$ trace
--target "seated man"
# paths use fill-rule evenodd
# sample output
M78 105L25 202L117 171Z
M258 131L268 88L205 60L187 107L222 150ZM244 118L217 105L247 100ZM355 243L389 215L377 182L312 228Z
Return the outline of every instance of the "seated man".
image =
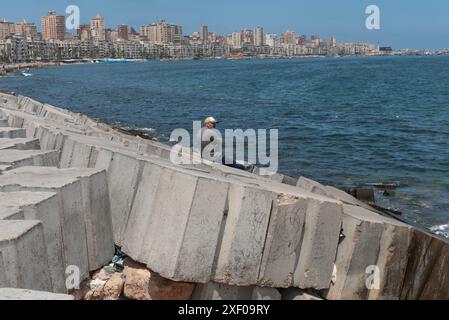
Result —
M252 172L255 166L248 164L240 163L237 161L227 161L225 155L223 151L223 141L216 136L221 136L216 128L219 122L213 117L207 117L204 122L204 127L200 130L201 140L201 158L216 162L220 162L225 165L231 167L246 171ZM221 158L219 155L215 156L215 153L218 149L222 154Z

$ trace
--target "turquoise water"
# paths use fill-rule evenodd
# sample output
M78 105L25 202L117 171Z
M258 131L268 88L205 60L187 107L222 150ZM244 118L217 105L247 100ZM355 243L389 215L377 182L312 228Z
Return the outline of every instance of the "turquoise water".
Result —
M386 181L400 183L395 195L386 198L379 190L375 197L380 204L402 211L407 218L440 232L449 236L449 57L376 57L372 58L330 58L279 60L155 62L127 64L97 64L65 66L31 71L33 77L9 76L0 79L0 90L13 91L121 126L143 128L165 141L174 128L192 128L192 120L200 120L206 116L213 115L222 121L221 126L227 128L278 128L280 137L279 145L280 171L293 176L304 175L334 186L357 186Z

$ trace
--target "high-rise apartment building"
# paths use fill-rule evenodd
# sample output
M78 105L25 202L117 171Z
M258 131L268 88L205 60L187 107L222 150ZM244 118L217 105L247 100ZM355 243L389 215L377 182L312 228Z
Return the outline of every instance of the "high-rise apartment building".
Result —
M180 26L170 24L165 21L161 21L161 22L149 25L145 25L140 28L141 34L143 36L150 42L156 44L181 44L182 40L183 40L182 27Z
M15 26L13 22L10 22L6 20L0 20L0 39L4 39L15 34Z
M296 44L296 36L295 32L291 31L288 31L281 35L281 44L286 45L292 45Z
M232 33L232 46L234 49L238 49L242 47L242 33L240 32L236 32Z
M129 40L129 29L127 25L121 24L123 25L118 26L117 31L118 35L118 39L125 40Z
M199 31L200 40L203 42L208 42L209 35L208 28L206 25L202 24L200 27L200 33Z
M331 36L329 40L329 47L336 47L337 43L337 41L335 36Z
M37 27L35 23L30 23L25 20L21 22L16 24L15 27L15 34L24 38L33 40L38 39L38 34Z
M272 48L280 46L279 45L279 39L277 35L272 33L270 34L266 34L265 39L265 44Z
M47 16L43 16L41 20L42 24L42 36L43 40L59 40L63 41L65 37L65 17L62 15L58 15L56 12L50 11Z
M86 24L82 24L84 25L80 25L78 31L77 29L78 37L81 41L88 41L92 38L91 37L90 25Z
M254 31L250 29L244 29L242 32L242 42L245 44L254 44Z
M98 15L92 19L90 23L91 36L93 40L98 41L104 41L106 40L106 36L105 23L104 18L102 18L100 14L96 14Z
M254 43L255 45L260 47L265 45L265 36L263 27L260 27L258 26L255 31L255 41Z

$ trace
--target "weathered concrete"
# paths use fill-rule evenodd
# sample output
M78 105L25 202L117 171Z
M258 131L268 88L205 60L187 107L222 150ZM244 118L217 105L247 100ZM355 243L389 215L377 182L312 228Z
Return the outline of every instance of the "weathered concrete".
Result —
M228 187L225 183L203 179L190 175L174 172L164 168L161 172L157 191L152 202L152 207L148 207L148 211L140 212L140 217L147 213L149 222L142 235L143 242L143 260L151 270L156 270L164 277L179 281L208 282L210 279L215 251L225 207ZM128 225L128 233L132 232L134 224ZM134 222L140 221L139 217L135 217ZM167 230L162 233L158 230Z
M449 247L447 243L441 239L429 234L425 231L413 229L410 245L408 252L408 261L403 284L401 288L401 299L412 300L420 299L423 300L449 300L449 271L448 267L449 261Z
M342 221L342 208L339 204L330 202L315 200L310 200L306 212L306 219L302 244L300 254L300 258L294 274L294 279L293 283L297 287L305 289L311 288L316 289L325 289L329 287L333 270L333 263L335 259Z
M4 172L11 169L12 167L8 165L0 165L0 175Z
M53 301L58 300L74 300L74 297L72 295L60 294L51 293L51 292L36 291L24 289L10 288L0 288L0 300L4 301L5 300L15 300L13 301L22 300L26 301L43 300L49 300Z
M59 162L58 151L25 150L21 150L7 149L5 150L0 150L0 165L7 165L13 167L11 168L16 168L26 166L43 166L56 167Z
M28 191L51 192L57 193L60 200L62 210L58 214L61 222L65 265L74 265L80 268L81 277L88 275L88 259L86 233L83 210L81 183L77 178L69 179L61 176L58 169L47 167L25 167L9 171L0 176L0 191Z
M337 269L335 282L331 286L326 295L327 299L335 300L348 299L354 300L379 299L394 299L399 297L399 289L402 285L407 259L406 253L409 241L409 235L410 227L395 220L383 217L375 213L356 206L344 205L343 232L344 239L340 243L335 264ZM380 271L380 289L368 286L372 277L370 268L375 267Z
M315 181L308 179L304 177L300 177L298 181L297 186L301 188L310 192L341 201L344 203L352 205L359 206L366 209L375 211L374 209L367 204L359 200L342 190L338 189L334 187L328 186L323 185Z
M307 207L307 201L301 201L295 197L279 196L272 211L269 227L266 237L265 245L258 282L261 285L268 285L271 287L289 287L293 285L293 274L299 260Z
M89 269L94 270L100 265L107 263L112 256L114 248L111 235L112 231L109 213L106 178L104 171L95 169L61 169L41 167L25 167L9 171L0 177L0 190L7 191L20 191L24 190L57 192L61 200L63 209L60 213L64 243L66 265L75 265L79 267L82 275L86 275ZM88 265L88 257L90 258L90 269Z
M0 220L0 254L2 262L0 272L4 277L0 278L5 283L0 283L0 287L8 287L23 288L48 291L52 290L52 284L48 269L49 268L42 224L38 221L16 221Z
M0 138L25 138L26 136L26 132L24 129L8 127L0 127Z
M0 118L0 127L7 127L9 126L8 119L6 119Z
M231 185L228 197L228 212L222 240L219 248L217 264L213 280L219 283L225 283L231 285L247 286L257 283L258 277L270 215L273 203L275 200L275 194L271 192L253 188L240 186Z
M63 241L59 213L61 209L59 199L56 193L42 192L31 192L23 191L21 192L0 192L0 220L38 220L42 221L49 268L49 272L52 282L52 291L57 292L66 292L65 285L65 269L63 255Z
M40 140L36 139L18 138L14 139L2 138L0 140L0 150L7 149L28 150L39 150L40 148L39 141Z

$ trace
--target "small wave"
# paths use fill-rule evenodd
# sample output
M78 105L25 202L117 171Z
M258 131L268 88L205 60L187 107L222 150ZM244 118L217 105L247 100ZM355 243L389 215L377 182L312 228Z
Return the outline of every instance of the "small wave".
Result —
M447 224L439 225L431 227L430 230L436 234L444 237L449 239L449 223Z

